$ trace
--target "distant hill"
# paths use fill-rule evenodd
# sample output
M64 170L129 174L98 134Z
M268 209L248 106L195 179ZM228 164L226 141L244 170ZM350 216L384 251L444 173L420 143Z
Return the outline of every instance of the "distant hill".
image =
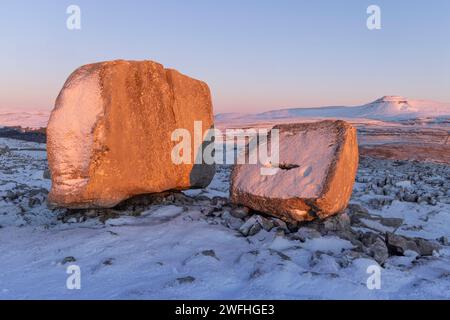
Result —
M0 108L0 127L14 127L31 128L36 129L46 127L49 119L50 114L51 110L38 110L16 109L12 109Z
M352 107L342 106L338 106L311 108L297 108L277 110L254 114L225 113L216 115L216 121L262 121L308 117L333 118L338 118L342 119L349 118L361 118L378 120L393 121L423 118L450 118L450 103L443 103L425 100L413 100L399 96L385 96L370 103L364 105Z
M324 118L357 119L355 118L389 121L396 121L414 119L427 118L447 120L450 118L450 103L444 103L427 100L414 100L399 96L385 96L370 103L364 105L351 107L347 106L337 106L310 108L294 108L277 110L254 114L234 113L224 113L216 115L215 120L221 122L239 122L279 120L288 120L291 118ZM45 128L48 122L51 110L10 110L0 108L0 127L17 127L34 129Z
M42 143L46 143L46 128L34 129L24 129L20 127L0 127L0 138L7 138L26 141L33 142Z

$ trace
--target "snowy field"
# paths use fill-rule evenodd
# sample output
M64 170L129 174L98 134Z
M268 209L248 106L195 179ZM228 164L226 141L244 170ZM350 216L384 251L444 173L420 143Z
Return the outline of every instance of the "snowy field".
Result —
M215 179L207 189L157 195L132 199L113 209L103 210L68 210L47 208L46 198L50 183L47 172L45 145L0 138L0 299L81 299L379 299L450 299L450 249L447 238L450 234L450 167L445 165L362 158L351 204L345 213L321 223L293 225L233 206L227 201L230 167L218 167ZM81 290L66 289L67 267L75 264L81 268ZM374 265L381 267L381 289L369 290L367 286L367 268ZM399 252L403 240L412 242L416 249ZM394 235L410 237L399 241Z
M13 108L15 109L2 107L0 105L0 127L2 126L9 127L20 126L24 128L32 128L36 129L48 126L47 125L50 114L50 110L24 109Z

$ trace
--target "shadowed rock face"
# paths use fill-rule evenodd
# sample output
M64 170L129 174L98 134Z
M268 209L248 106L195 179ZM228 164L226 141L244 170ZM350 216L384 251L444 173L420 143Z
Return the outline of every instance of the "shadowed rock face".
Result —
M275 175L264 176L260 174L261 164L252 164L238 165L233 169L230 192L232 201L249 207L255 210L267 213L281 218L288 221L299 221L312 220L317 217L324 218L337 213L345 209L350 199L358 165L358 149L356 131L352 126L343 121L321 121L323 122L280 125L273 128L280 131L279 170Z
M179 190L194 187L203 187L209 184L214 174L214 167L202 164L195 164L192 156L192 164L173 164L171 157L172 148L180 141L172 141L171 136L174 130L182 128L190 131L192 152L199 145L194 145L194 121L202 121L202 133L213 126L212 103L208 86L203 82L187 77L174 70L164 69L163 65L150 61L125 61L119 60L88 65L78 68L68 79L58 97L47 128L47 146L49 165L52 175L52 187L49 197L49 202L55 205L75 208L98 207L111 207L126 199L139 194L152 193L175 189Z

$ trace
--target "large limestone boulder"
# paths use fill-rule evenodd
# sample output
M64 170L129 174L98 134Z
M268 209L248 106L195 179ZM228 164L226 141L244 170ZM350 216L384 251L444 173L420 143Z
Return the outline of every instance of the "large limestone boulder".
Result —
M317 217L324 218L337 213L345 209L351 196L358 165L358 150L356 129L344 121L323 121L321 122L280 125L273 128L279 130L279 168L274 175L263 175L261 168L269 166L265 163L236 165L232 172L230 193L232 202L244 205L258 211L279 217L287 221L297 221L312 220Z
M166 190L208 186L215 172L215 167L200 163L196 165L194 159L190 163L174 164L171 155L172 149L178 142L172 140L172 132L177 129L187 129L191 134L192 153L200 147L194 138L194 121L202 121L201 135L213 126L213 114L209 88L205 83L188 77L174 70L166 69L160 64L150 61L125 61L119 60L88 65L78 68L68 79L58 97L47 128L47 146L49 166L51 172L52 186L48 201L55 205L75 208L98 207L111 207L123 200L139 194L160 192Z

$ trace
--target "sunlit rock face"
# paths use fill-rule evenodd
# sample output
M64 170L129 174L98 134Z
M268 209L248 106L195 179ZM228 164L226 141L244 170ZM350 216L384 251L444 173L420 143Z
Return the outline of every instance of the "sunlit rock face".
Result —
M290 124L275 126L279 131L279 168L274 175L263 175L261 169L268 166L263 163L238 165L233 169L230 193L232 202L290 221L299 221L312 220L317 217L322 219L339 212L346 208L350 199L356 175L358 163L358 149L356 129L344 121L321 121L323 122Z
M172 138L172 133L177 129L185 129L190 133L192 138L188 143L193 154L199 147L194 138L194 121L201 121L200 136L213 126L213 112L209 88L206 83L188 77L174 70L166 69L160 64L150 61L126 61L120 60L82 66L69 77L58 97L47 128L48 142L47 146L49 166L51 171L52 183L49 201L53 205L76 208L99 207L111 207L123 200L139 194L160 192L166 190L208 186L214 174L214 165L196 164L193 158L189 163L175 164L171 158L172 149L179 143Z

